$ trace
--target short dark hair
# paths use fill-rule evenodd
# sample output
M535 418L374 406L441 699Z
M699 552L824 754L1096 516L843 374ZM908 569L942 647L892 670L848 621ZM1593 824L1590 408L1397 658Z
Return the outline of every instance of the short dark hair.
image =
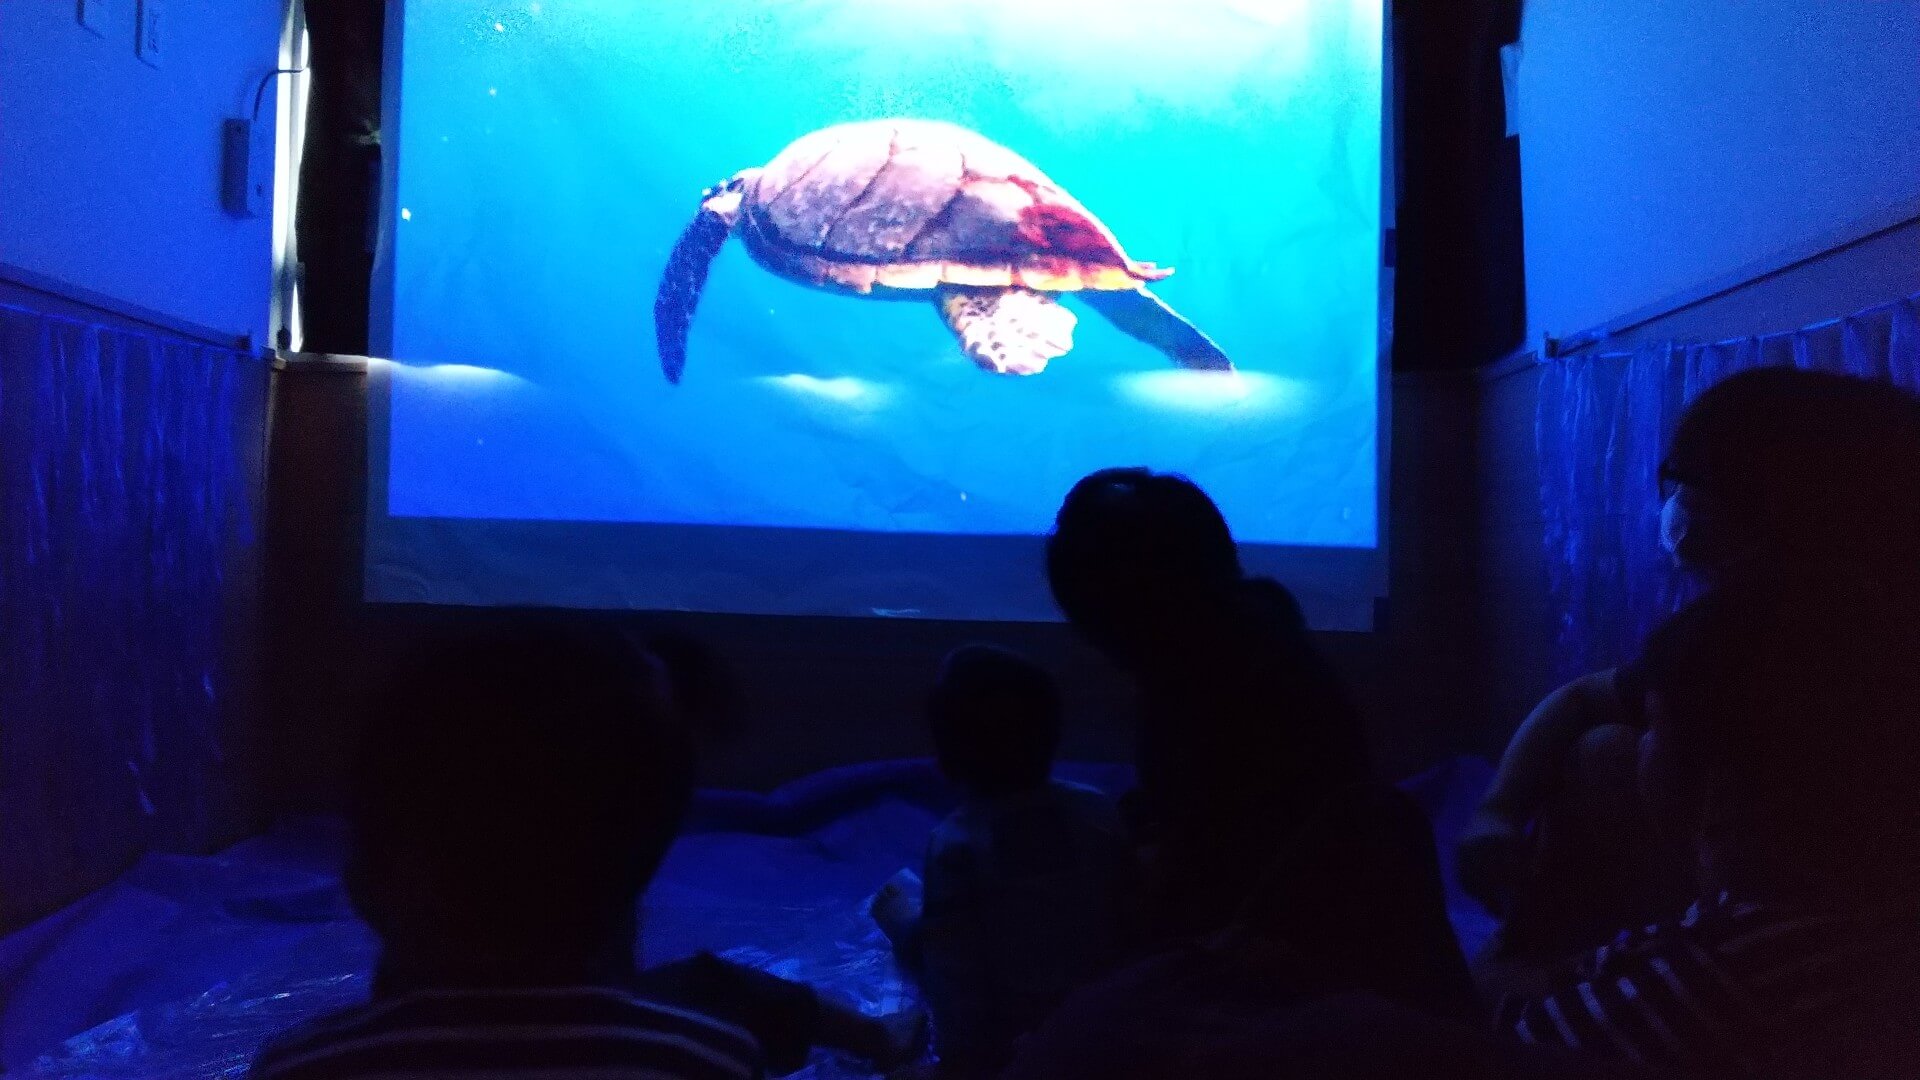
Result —
M693 766L689 739L667 703L660 666L620 633L530 613L510 613L429 641L399 664L367 723L357 763L350 813L353 853L348 880L358 908L385 940L411 935L560 954L604 940L609 928L631 918L635 901L656 870L678 829L690 798Z
M1045 669L1016 653L997 646L977 644L955 649L942 661L926 706L941 772L955 783L982 794L997 794L1033 788L1047 781L1062 732L1061 706L1057 685Z
M1732 524L1786 559L1864 558L1888 564L1920 556L1920 398L1884 381L1779 366L1750 369L1733 375L1703 391L1683 412L1660 469L1664 480L1688 485L1712 496Z
M1059 607L1070 622L1099 641L1118 623L1153 620L1155 613L1170 604L1199 597L1224 597L1234 589L1242 574L1236 544L1222 512L1200 487L1186 477L1138 468L1111 468L1092 473L1075 484L1064 500L1046 546L1048 582Z

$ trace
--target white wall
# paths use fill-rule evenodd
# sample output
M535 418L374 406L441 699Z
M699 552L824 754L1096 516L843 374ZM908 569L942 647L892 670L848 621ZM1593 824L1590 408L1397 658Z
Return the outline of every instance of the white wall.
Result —
M1920 200L1920 0L1529 0L1523 19L1519 101L1530 336L1574 334L1841 230L1850 224Z
M221 120L249 112L259 78L277 65L283 0L166 0L161 68L144 64L135 53L136 0L110 0L104 38L79 25L75 0L7 0L0 15L0 261L219 331L266 340L272 282L270 218L233 219L220 206ZM271 123L276 97L270 88L261 112Z

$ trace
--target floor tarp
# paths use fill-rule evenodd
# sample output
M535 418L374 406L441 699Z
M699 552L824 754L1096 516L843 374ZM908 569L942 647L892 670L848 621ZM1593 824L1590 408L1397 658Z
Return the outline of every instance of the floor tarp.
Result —
M338 822L302 819L211 857L149 856L114 885L0 942L0 1061L11 1074L54 1077L194 1078L240 1076L261 1040L292 1023L365 997L375 942L347 907L339 878L344 843ZM768 795L703 791L689 825L646 898L642 948L648 963L670 960L703 948L838 992L872 1013L893 1011L917 1000L865 911L866 899L900 867L918 864L929 828L951 808L953 796L927 762L885 762L838 769L806 778ZM1412 779L1404 785L1426 807L1443 842L1458 832L1489 777L1485 762L1461 758ZM1448 880L1455 924L1470 950L1486 938L1490 920ZM1128 770L1110 765L1063 768L1061 775L1115 791L1127 786ZM802 1075L823 1078L864 1075L851 1064L820 1054Z

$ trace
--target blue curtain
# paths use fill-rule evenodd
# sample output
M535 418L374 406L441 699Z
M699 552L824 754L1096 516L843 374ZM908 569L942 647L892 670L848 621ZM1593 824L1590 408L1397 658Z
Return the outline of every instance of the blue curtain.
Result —
M196 850L229 839L248 809L239 787L245 755L242 705L251 702L269 366L261 359L159 333L142 333L0 304L0 685L0 926L31 917L111 879L146 850Z
M1686 599L1686 583L1672 570L1658 543L1658 463L1683 407L1705 388L1734 373L1760 366L1794 366L1885 380L1920 391L1920 294L1841 318L1788 332L1704 344L1654 343L1630 352L1600 352L1549 361L1542 374L1535 420L1548 586L1559 619L1555 652L1556 673L1563 678L1617 663L1631 655L1647 632Z

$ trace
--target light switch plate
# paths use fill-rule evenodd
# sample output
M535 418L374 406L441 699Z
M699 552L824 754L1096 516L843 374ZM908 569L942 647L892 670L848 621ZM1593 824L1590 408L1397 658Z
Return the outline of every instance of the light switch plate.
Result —
M222 201L227 213L239 218L266 217L272 213L276 157L275 126L272 120L227 119L223 126Z
M136 49L138 57L149 65L159 69L167 31L162 0L138 0L138 12L136 32Z
M108 34L107 23L110 17L108 0L77 0L77 18L81 26L99 36L104 37Z

